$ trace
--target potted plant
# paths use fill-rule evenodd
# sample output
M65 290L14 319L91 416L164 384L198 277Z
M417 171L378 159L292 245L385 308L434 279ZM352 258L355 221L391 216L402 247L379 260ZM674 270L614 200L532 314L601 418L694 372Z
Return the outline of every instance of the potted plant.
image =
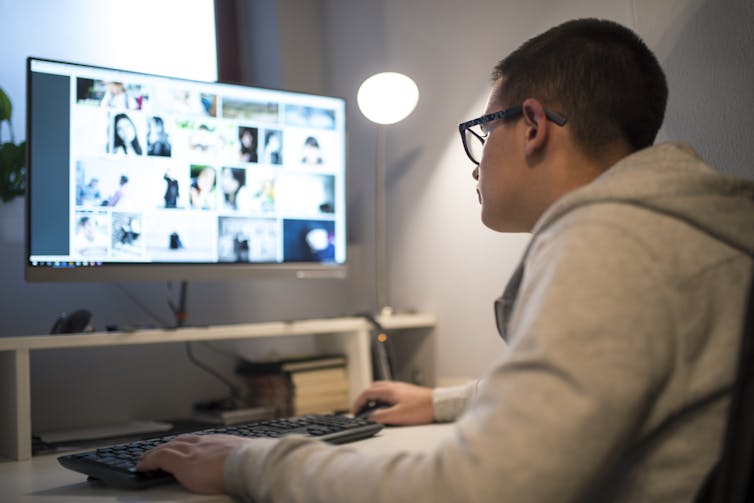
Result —
M9 97L0 87L0 200L6 203L18 196L24 195L25 191L25 141L18 144L15 143L14 134L11 121L12 113L12 106ZM7 122L11 141L3 142L3 122Z

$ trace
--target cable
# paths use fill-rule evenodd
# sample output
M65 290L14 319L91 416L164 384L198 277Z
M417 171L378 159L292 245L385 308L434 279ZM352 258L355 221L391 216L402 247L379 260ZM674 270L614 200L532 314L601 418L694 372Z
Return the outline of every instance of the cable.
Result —
M176 321L175 325L171 325L157 315L130 292L121 283L115 283L129 298L134 304L145 312L159 324L162 328L173 327L180 327L185 320L186 290L186 282L181 283L179 298L179 303L177 306L169 298L168 303L175 317ZM226 406L235 407L238 401L248 404L248 401L234 384L224 376L214 369L200 361L194 353L191 341L185 341L185 350L189 361L198 368L211 375L223 383L229 390L229 396L225 399L220 400L220 406ZM215 348L205 341L203 345L217 352L223 353L227 356L236 356L231 353ZM170 290L171 284L169 281L168 287Z
M162 318L156 314L138 299L120 283L115 283L116 286L121 289L121 290L133 303L157 322L160 327L165 328L172 326Z
M239 400L247 404L247 401L243 395L231 381L217 371L198 360L194 354L191 341L185 341L185 347L187 356L190 362L207 373L213 376L224 384L229 390L229 397L222 402L229 401L234 405L236 400Z
M168 304L174 316L175 322L175 328L182 327L185 323L187 316L186 302L188 285L187 281L183 280L180 283L178 298L178 302L176 305L172 300L168 299ZM172 282L168 282L168 289L172 291Z
M235 352L220 348L215 346L212 341L198 341L200 344L208 349L225 356L237 360L240 356Z

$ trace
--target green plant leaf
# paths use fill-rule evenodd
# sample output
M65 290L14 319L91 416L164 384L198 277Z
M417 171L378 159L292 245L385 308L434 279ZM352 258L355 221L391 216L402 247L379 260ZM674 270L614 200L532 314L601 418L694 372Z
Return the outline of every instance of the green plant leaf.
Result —
M11 102L9 98L2 88L0 88L0 123L4 121L9 121L10 123L12 112L12 107Z
M25 168L25 141L17 145L10 142L0 145L0 199L5 202L11 201L14 197L25 194L26 171Z

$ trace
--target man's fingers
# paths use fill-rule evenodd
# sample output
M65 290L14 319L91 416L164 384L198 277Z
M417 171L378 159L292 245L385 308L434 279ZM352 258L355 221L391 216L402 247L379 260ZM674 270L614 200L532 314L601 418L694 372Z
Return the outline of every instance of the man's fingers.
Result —
M137 465L137 470L143 471L156 469L160 468L171 473L170 467L174 466L175 462L179 460L187 457L194 444L198 443L202 438L198 435L182 435L167 443L154 448L144 454Z
M358 413L360 409L366 405L371 401L378 399L375 395L373 390L367 389L360 394L354 402L352 406L351 412L354 414Z
M361 392L352 405L351 412L355 414L363 407L371 401L380 401L388 403L395 403L395 394L392 388L393 383L389 381L376 381L368 388Z
M188 456L184 451L185 450L166 445L152 450L143 455L136 467L140 471L145 471L161 469L171 473L174 471L175 463Z
M378 423L387 424L391 422L391 417L392 420L396 419L392 417L396 412L394 406L385 408L377 409L371 413L369 418L373 421Z

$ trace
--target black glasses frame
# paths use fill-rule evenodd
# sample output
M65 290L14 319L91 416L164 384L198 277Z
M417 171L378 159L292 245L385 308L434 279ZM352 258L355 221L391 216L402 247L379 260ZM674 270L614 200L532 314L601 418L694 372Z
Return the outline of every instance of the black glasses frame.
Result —
M523 110L523 105L517 105L507 109L491 113L459 124L458 127L464 149L469 158L474 164L479 165L479 161L475 159L467 143L466 131L473 135L484 145L486 138L478 134L470 128L478 125L482 125L497 119L512 118L522 114ZM546 118L557 125L561 127L567 123L567 119L558 113L549 110L545 110Z

